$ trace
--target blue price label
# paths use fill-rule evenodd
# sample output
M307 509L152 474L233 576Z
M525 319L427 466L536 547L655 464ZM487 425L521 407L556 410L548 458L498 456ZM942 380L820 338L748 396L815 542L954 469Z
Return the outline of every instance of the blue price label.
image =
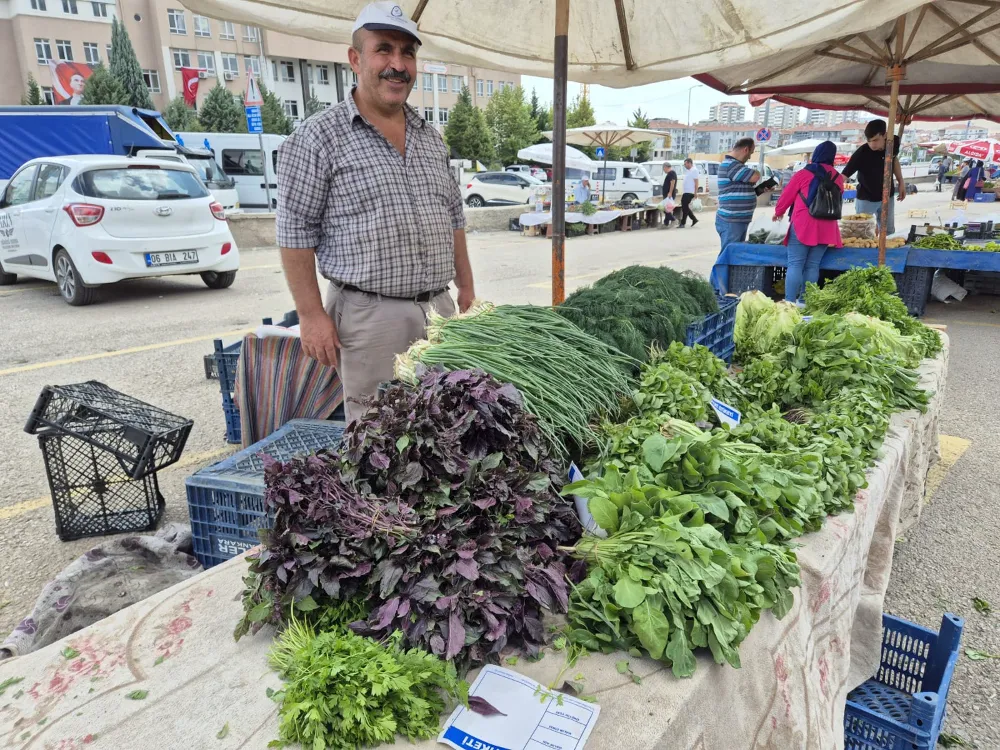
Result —
M734 427L739 426L741 419L741 414L739 410L715 398L711 398L710 404L715 412L721 423Z

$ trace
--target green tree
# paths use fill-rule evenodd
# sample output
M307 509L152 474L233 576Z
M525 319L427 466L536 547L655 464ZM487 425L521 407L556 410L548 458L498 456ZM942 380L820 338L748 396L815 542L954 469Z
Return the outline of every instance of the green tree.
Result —
M495 93L486 108L485 119L492 133L495 152L498 159L504 164L515 163L519 150L535 143L538 134L536 121L531 117L530 107L525 101L523 87L505 87L505 88Z
M644 162L648 160L651 148L651 142L647 141L631 146L616 147L609 150L609 160ZM629 127L641 129L649 129L649 120L647 115L639 108L633 113L631 118L627 123ZM634 147L637 152L637 157L632 157L631 152Z
M567 123L566 127L569 129L591 126L596 124L596 120L593 108L589 99L581 94L577 96L567 110Z
M82 96L82 105L129 105L128 95L124 87L118 79L111 75L110 71L101 64L98 64L87 79Z
M195 111L184 100L183 95L178 95L171 100L163 113L164 120L173 132L200 132L204 130Z
M218 83L210 90L202 105L198 118L206 131L210 132L233 133L246 133L246 125L244 111L238 99L225 86Z
M154 106L149 91L142 74L142 70L124 24L113 18L112 27L112 39L109 63L111 75L119 81L127 93L128 100L126 104L135 107L153 110Z
M543 109L540 105L536 90L533 88L530 103L530 110L531 116L535 121L539 134L536 139L536 143L546 140L540 133L551 129L551 109Z
M314 89L310 89L310 95L305 104L305 119L325 109L325 105L317 97Z
M494 152L490 131L483 111L472 104L469 88L463 86L457 102L449 114L449 120L444 133L445 140L453 154L457 154L458 158L467 159L489 164Z
M42 96L40 87L33 75L29 73L26 92L21 98L21 105L37 106L45 104Z
M293 127L291 120L285 113L281 99L271 91L258 78L258 85L263 102L262 111L263 128L265 133L284 135L291 134Z

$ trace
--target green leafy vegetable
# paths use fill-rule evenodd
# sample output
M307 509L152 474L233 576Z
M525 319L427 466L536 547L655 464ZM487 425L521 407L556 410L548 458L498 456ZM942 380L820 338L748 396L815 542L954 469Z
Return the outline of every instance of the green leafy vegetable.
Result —
M226 738L229 733L229 724L230 723L226 722L216 735L216 738L221 740Z
M986 615L990 614L992 611L992 605L987 601L978 597L972 599L975 610L981 614Z
M148 695L148 691L144 690L135 690L126 694L126 699L133 700L144 700Z
M79 656L80 652L74 648L68 646L60 652L63 658L70 660L75 658Z
M1000 654L996 654L976 649L969 648L965 651L967 658L973 661L978 661L990 659L1000 659Z

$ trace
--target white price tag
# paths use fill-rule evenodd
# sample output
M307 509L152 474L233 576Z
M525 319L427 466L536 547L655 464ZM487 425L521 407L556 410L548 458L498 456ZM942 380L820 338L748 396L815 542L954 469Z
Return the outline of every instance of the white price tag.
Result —
M739 410L715 398L712 398L710 404L715 412L721 423L734 427L739 426L741 419L741 414Z
M603 538L607 538L607 532L600 528L589 511L587 499L574 495L573 497L575 509L582 526L590 533ZM573 461L571 463L568 475L570 483L576 482L585 478Z

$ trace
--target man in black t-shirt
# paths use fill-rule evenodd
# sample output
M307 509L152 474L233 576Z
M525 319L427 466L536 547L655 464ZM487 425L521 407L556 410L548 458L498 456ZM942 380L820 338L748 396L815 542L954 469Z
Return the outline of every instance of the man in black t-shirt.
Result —
M665 163L665 171L662 194L665 201L667 199L676 200L676 195L677 175L673 168L669 163ZM670 227L670 222L675 218L672 212L664 211L664 228Z
M845 178L849 178L856 174L858 184L855 208L856 213L873 213L881 226L881 210L886 139L886 122L882 120L871 120L865 127L866 143L856 150L842 171ZM897 201L905 200L906 190L898 158L900 144L898 139L894 139L892 171L895 177L895 185L890 184L888 212L887 235L895 232L893 203L891 199L898 185Z

